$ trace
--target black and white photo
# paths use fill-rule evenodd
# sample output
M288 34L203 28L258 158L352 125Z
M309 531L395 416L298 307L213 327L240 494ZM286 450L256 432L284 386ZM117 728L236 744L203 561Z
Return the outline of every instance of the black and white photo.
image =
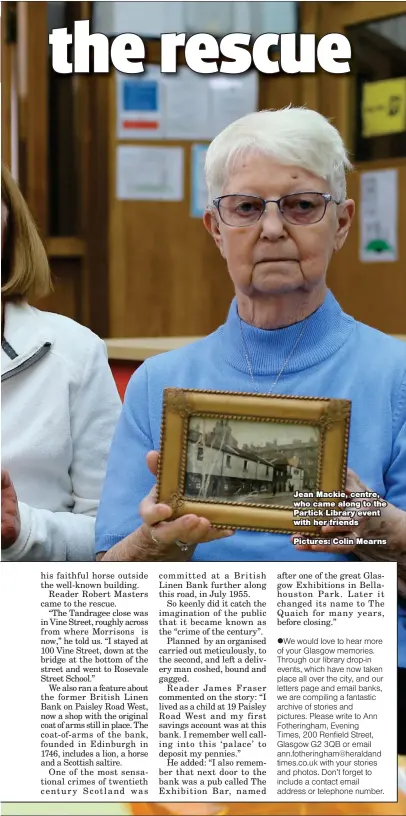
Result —
M187 459L184 496L197 501L232 502L292 507L293 495L296 491L316 489L319 457L320 433L318 426L303 423L228 419L191 416L188 426Z

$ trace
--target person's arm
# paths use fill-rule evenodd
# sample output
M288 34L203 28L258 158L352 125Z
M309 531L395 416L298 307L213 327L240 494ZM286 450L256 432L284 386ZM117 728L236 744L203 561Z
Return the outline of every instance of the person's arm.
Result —
M373 560L377 555L380 560L396 560L406 579L406 384L405 379L401 387L396 410L394 414L392 456L388 467L384 475L386 505L382 508L380 517L360 517L358 525L354 527L351 521L347 528L341 527L339 531L340 536L348 536L354 540L354 544L347 547L329 545L328 538L337 535L337 527L327 527L322 529L322 534L326 536L326 545L299 545L296 549L333 552L352 552L363 560ZM355 473L348 470L346 488L351 492L361 494L370 490ZM387 541L386 545L355 545L356 538L373 539L381 539ZM342 514L345 518L345 509Z
M384 476L386 491L385 500L406 512L406 376L400 392L394 419L394 439L390 464Z
M383 539L387 541L386 547L379 545L358 546L354 553L361 558L374 556L374 551L380 558L388 560L397 560L400 570L405 574L406 544L406 377L401 386L393 421L393 441L391 461L384 475L384 480L386 489L384 498L387 503L386 507L382 508L380 517L365 519L362 534L364 538L377 539ZM365 485L359 482L359 492L365 491Z
M76 515L69 512L52 512L47 510L34 508L18 501L18 506L21 524L20 532L15 542L10 546L2 549L2 561L94 561L94 535L95 517Z
M153 450L154 444L150 427L150 397L148 385L148 367L144 364L134 374L127 388L124 405L112 444L107 468L107 472L96 522L96 560L123 561L189 561L197 544L230 536L233 531L215 529L207 519L189 514L171 521L172 511L170 507L156 502L156 477L158 465L158 452ZM189 547L185 552L175 543L180 540ZM163 400L160 393L156 398Z
M149 472L146 462L146 453L154 447L149 419L149 402L147 365L143 364L133 375L127 387L124 402L112 442L107 465L107 469L96 520L96 553L105 553L116 544L134 532L142 523L139 513L139 506L142 499L152 488L155 482L153 475Z
M6 561L26 560L31 561L94 561L94 538L95 520L105 472L110 443L119 414L121 403L106 357L105 343L93 337L92 342L87 351L86 362L79 379L72 391L70 417L71 421L72 459L70 473L72 485L72 510L65 512L52 512L48 510L35 508L19 501L20 529L18 537L12 545L2 550L2 559Z
M382 510L381 518L369 518L366 523L366 538L387 540L387 545L359 545L355 547L354 553L361 562L375 562L396 561L398 576L398 593L404 600L406 597L406 415L405 420L398 431L394 443L391 463L385 475L386 494L384 499L389 503Z

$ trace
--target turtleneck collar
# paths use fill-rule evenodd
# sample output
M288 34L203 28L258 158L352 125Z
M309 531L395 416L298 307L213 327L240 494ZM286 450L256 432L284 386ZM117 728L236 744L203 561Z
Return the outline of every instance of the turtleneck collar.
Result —
M305 323L303 334L295 350L284 371L285 374L306 369L328 358L344 344L354 329L356 324L353 318L345 314L331 292L327 289L327 294L321 306L304 320L287 327L273 330L259 329L241 320L241 326L252 369L253 375L270 375L278 373L289 355ZM224 324L221 338L223 354L227 362L238 370L247 372L247 364L244 345L242 339L236 298L233 298L226 323Z

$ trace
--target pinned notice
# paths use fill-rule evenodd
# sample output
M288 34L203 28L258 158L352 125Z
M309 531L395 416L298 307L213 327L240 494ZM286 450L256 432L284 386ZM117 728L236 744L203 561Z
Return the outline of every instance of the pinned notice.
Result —
M125 74L117 73L117 138L121 139L148 138L162 138L162 105L159 66L152 65L148 68L148 73L135 78Z
M360 260L366 262L379 262L396 261L398 257L398 178L396 169L361 173L360 242Z
M362 111L362 134L364 138L368 138L406 131L406 78L398 78L363 84Z
M176 147L157 147L129 146L118 146L116 153L116 190L117 198L123 200L154 200L179 201L183 199L184 176L184 152L182 148Z

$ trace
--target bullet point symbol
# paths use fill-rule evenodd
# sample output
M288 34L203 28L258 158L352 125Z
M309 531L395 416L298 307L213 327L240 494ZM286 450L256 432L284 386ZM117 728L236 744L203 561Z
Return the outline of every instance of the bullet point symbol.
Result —
M278 638L278 643L283 643L283 638Z

